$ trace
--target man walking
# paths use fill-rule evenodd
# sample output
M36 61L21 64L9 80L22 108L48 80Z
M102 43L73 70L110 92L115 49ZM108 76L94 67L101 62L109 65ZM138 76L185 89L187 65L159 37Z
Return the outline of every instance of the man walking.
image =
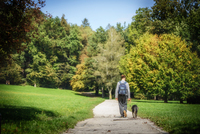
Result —
M125 75L121 75L121 79L123 79L117 83L117 86L115 92L115 96L116 100L118 100L119 107L120 111L121 117L125 117L123 118L127 117L127 97L130 102L130 93L129 84L124 80L126 79Z

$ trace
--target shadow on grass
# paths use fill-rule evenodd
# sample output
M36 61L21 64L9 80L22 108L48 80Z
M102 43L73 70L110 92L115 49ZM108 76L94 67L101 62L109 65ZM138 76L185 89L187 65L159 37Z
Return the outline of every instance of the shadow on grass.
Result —
M150 103L164 103L164 100L132 100L132 102L137 102ZM178 101L167 101L169 102L164 104L180 104L180 102ZM183 104L187 104L185 103L187 102L183 103Z
M101 94L97 95L94 94L96 93L86 92L79 92L74 94L77 95L87 97L95 97L102 98L102 95ZM108 97L104 97L104 99L108 99Z
M195 121L197 122L190 122L186 123L182 122L183 123L178 123L174 126L173 127L171 132L170 130L170 133L175 134L200 134L200 121Z
M37 120L41 120L38 117L39 114L45 115L47 117L52 117L50 118L56 117L56 114L50 111L47 111L40 109L29 107L16 106L8 105L0 105L0 111L2 118L2 123L12 123L10 122L15 123L13 122L18 123L22 121L28 121Z

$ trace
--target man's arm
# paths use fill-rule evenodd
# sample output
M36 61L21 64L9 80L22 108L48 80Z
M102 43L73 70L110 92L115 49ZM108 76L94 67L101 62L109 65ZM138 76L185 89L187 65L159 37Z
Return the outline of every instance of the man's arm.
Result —
M118 98L118 91L119 87L119 83L118 81L115 91L115 95L116 101Z
M127 81L126 85L128 92L128 100L130 100L130 90L128 82Z

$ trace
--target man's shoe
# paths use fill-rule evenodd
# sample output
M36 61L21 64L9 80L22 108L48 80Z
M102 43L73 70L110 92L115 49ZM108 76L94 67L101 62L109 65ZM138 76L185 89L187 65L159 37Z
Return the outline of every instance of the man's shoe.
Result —
M127 117L127 114L125 110L124 111L124 117Z

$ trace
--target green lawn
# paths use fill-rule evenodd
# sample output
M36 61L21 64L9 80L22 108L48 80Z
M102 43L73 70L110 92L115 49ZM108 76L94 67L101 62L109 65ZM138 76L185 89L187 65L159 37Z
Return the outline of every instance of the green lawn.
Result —
M0 112L2 116L2 123L1 132L4 133L45 133L59 133L69 128L73 128L78 121L93 117L92 109L96 105L104 101L101 97L86 97L76 92L69 90L65 90L45 88L35 88L31 86L22 86L4 85L0 85ZM130 111L130 105L138 104L139 110L138 115L143 118L148 118L154 122L165 130L171 133L179 134L186 133L191 134L200 133L200 105L194 104L181 104L177 101L169 101L169 103L163 103L163 101L145 100L132 100L132 102L128 107Z
M2 121L1 132L4 133L38 133L42 134L51 133L58 133L63 131L69 128L73 128L76 123L87 118L93 117L92 108L93 110L94 106L104 101L104 99L97 97L86 97L81 95L76 92L69 90L65 90L45 88L35 88L31 86L22 86L6 85L0 84L0 112L2 116Z
M139 108L138 115L139 116L143 118L148 118L162 128L170 133L177 134L185 134L183 133L190 134L199 134L200 132L200 105L196 104L179 104L179 101L170 101L167 103L163 103L163 101L145 100L132 100L131 104L129 102L128 106L129 110L131 110L130 105L132 105L136 104Z

